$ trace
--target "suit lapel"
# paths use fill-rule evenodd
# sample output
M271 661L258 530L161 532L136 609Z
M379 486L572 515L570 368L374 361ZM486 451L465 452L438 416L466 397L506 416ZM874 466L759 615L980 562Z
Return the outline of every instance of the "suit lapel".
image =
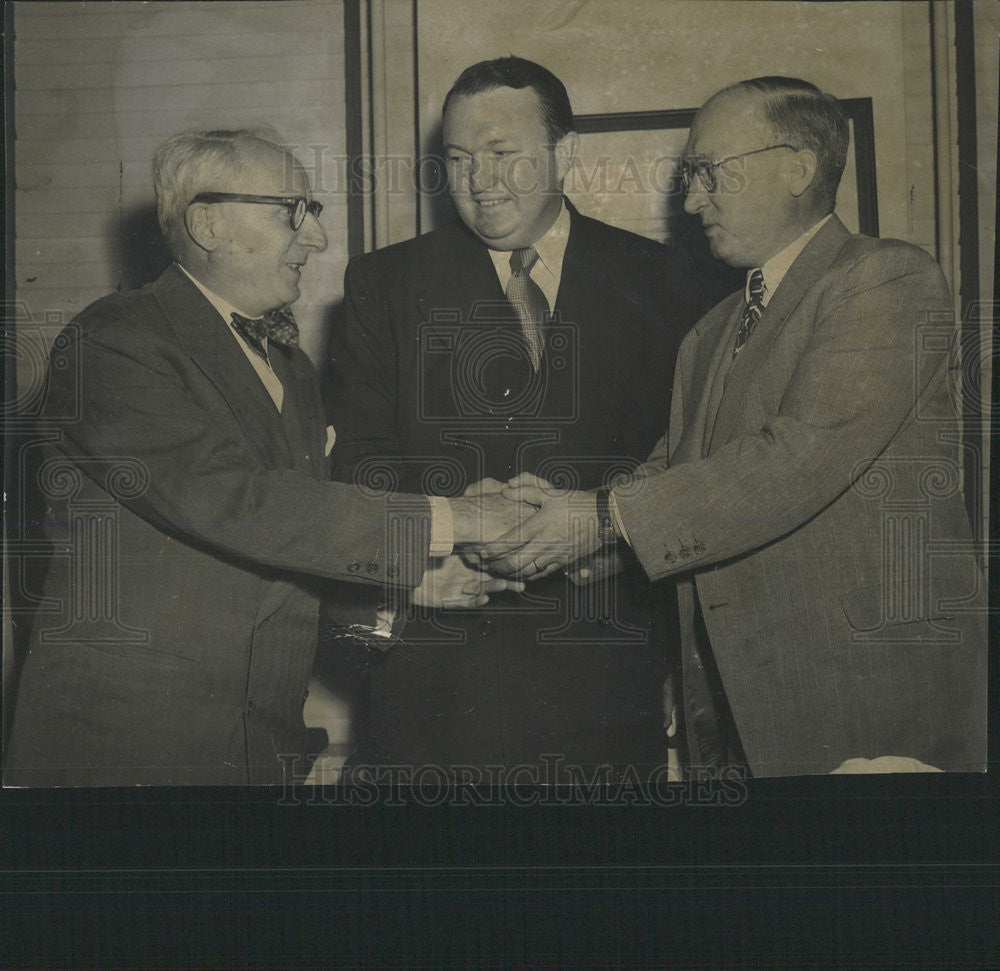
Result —
M606 267L597 264L595 260L595 246L590 221L581 216L568 200L564 201L570 216L570 230L564 255L555 308L565 321L574 322L581 320L600 320L602 316L594 311L617 297L616 288L610 285L605 275ZM609 325L614 325L615 321L608 321Z
M260 379L219 314L177 266L170 266L154 285L154 293L181 346L226 401L249 442L266 465L288 466L290 459L281 417Z
M683 421L683 432L678 442L671 443L670 460L672 464L697 460L703 456L703 444L709 437L718 405L713 400L714 378L719 368L728 343L725 338L728 331L727 324L742 301L742 293L736 292L707 313L693 328L698 341L692 351L692 364L684 365L679 359L676 380L682 381Z
M828 269L850 234L837 217L833 216L808 244L789 269L769 302L749 339L732 366L719 407L711 439L712 443L726 443L742 412L743 399L755 374L767 357L771 347L788 319L806 293Z
M422 321L431 331L440 335L447 334L450 326L460 323L468 323L470 314L478 308L481 317L488 319L507 316L508 321L511 313L487 248L462 226L453 225L455 236L445 244L442 251L428 252L417 272L423 283L418 289L417 308Z

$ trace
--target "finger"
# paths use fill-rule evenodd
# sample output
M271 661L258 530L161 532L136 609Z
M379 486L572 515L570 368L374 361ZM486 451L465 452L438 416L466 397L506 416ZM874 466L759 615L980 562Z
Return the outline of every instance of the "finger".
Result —
M454 609L474 607L481 605L478 600L482 599L478 596L467 596L465 597L452 597L442 599L440 606L445 609ZM488 596L484 598L488 603Z
M532 526L535 517L530 517L509 531L489 543L484 544L480 549L480 555L485 559L489 560L505 556L515 550L519 550L535 539L539 526ZM493 570L492 562L488 569ZM525 561L530 560L530 555Z
M525 485L523 486L507 487L502 490L502 494L504 498L514 501L526 502L537 507L541 507L547 498L545 493L539 488L535 486Z
M507 487L532 486L544 489L551 487L548 481L533 474L528 472L523 472L507 481Z
M491 571L501 577L514 582L511 578L519 573L522 565L522 563L512 564L509 558L506 559L491 561L490 566Z
M539 579L550 575L560 569L560 565L558 561L553 561L546 566L546 567L530 577L531 581L535 581Z
M525 583L479 571L475 578L466 582L461 589L461 593L469 595L477 595L481 593L496 593L511 590L515 592L524 592Z
M523 577L529 580L535 580L534 574L537 570L531 553L516 552L500 560L491 562L491 568L502 575L510 577Z
M463 493L463 497L472 497L482 495L500 493L506 484L489 476L480 481L470 484Z

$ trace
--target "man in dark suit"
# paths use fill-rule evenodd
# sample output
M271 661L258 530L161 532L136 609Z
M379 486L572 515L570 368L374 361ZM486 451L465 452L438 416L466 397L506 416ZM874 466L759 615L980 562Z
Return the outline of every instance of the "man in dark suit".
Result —
M680 350L668 433L638 475L607 492L560 494L530 484L518 494L544 507L525 527L487 547L496 569L528 576L615 542L629 545L652 580L676 575L681 607L683 708L691 765L742 764L761 776L868 770L982 770L985 756L986 680L985 597L963 501L948 372L952 300L939 268L925 252L903 242L851 235L832 212L848 146L848 124L836 100L799 79L773 77L741 82L713 96L696 116L685 152L686 210L700 217L715 256L748 271L747 286L712 309L689 334Z
M671 374L680 339L701 310L699 292L683 259L672 249L582 216L563 196L563 185L579 142L565 88L547 69L523 59L508 57L475 65L464 71L444 101L443 133L450 194L461 219L419 238L352 260L346 274L346 320L335 336L328 416L336 429L335 474L347 480L389 480L401 489L437 490L445 495L494 490L522 470L593 488L644 459L666 423ZM633 566L605 589L577 588L562 574L538 581L524 598L500 597L491 608L443 618L432 613L410 621L404 642L371 659L367 672L368 717L358 719L359 747L351 763L498 765L611 765L619 777L629 765L658 765L666 761L662 693L676 610L668 588L649 596Z
M328 436L316 374L297 344L297 325L285 308L298 297L301 268L327 242L305 173L289 153L256 133L236 132L183 133L163 144L153 164L160 225L178 261L149 287L104 298L83 311L55 342L43 429L53 444L38 473L51 507L46 525L55 547L23 671L7 753L4 782L13 785L251 784L283 782L284 772L303 769L308 741L301 713L316 646L318 577L413 588L416 603L483 603L490 592L508 588L471 570L433 570L433 583L422 579L429 554L445 554L512 517L513 506L497 496L474 502L367 494L327 481ZM353 616L374 637L376 617Z

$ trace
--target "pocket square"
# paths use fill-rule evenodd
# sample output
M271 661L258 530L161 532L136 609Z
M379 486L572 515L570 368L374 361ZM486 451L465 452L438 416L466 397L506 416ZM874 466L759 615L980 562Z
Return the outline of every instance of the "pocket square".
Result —
M326 426L326 441L324 453L324 457L329 457L336 440L336 435L334 427L331 425Z

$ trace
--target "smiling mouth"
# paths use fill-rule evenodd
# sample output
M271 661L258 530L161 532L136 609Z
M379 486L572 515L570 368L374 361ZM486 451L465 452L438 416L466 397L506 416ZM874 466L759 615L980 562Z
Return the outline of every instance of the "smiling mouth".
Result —
M510 201L508 198L487 198L485 199L479 199L475 200L476 204L480 206L480 207L489 208L495 207Z

